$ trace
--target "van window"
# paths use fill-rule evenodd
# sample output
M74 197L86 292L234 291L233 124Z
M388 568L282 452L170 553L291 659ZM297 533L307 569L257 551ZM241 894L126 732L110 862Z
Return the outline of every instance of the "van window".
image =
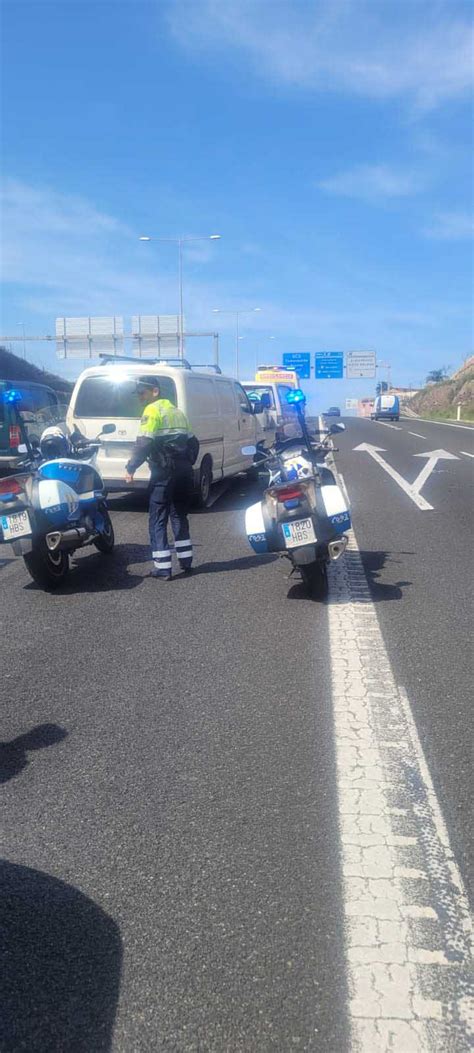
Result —
M226 381L216 381L216 386L218 397L220 415L224 417L235 415L236 409L233 389L231 383Z
M216 416L218 412L217 398L215 388L215 384L212 379L196 378L190 377L188 383L189 387L189 391L191 398L196 400L195 416Z
M246 387L247 395L254 394L260 399L264 393L269 396L271 405L270 408L275 408L275 404L272 386L270 385L257 384L251 388Z
M250 412L250 404L245 391L240 384L234 382L234 387L236 394L238 403L241 411L246 412Z
M77 396L73 413L80 418L141 418L143 411L143 406L138 397L136 389L136 381L149 381L160 387L160 397L168 400L177 406L177 396L174 382L170 377L157 375L145 375L129 376L121 374L120 376L102 375L85 378L80 387Z

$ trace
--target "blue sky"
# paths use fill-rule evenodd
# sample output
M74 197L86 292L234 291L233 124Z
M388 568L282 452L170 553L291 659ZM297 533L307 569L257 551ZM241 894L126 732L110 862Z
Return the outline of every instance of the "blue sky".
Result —
M196 242L185 252L185 313L188 328L215 329L212 308L262 310L241 317L242 375L252 375L255 361L278 361L283 351L376 349L379 359L391 362L394 382L417 385L431 367L459 364L472 350L472 4L451 0L291 0L213 0L154 2L3 0L3 295L1 332L51 333L59 315L172 313L178 310L175 246L138 242L139 233L161 235L222 233L220 242ZM320 382L314 394L317 407L371 391L370 382ZM234 320L223 314L218 320L223 368L231 370L234 359ZM74 377L78 362L58 363L49 345L31 343L27 356ZM210 342L188 347L189 358L210 354Z

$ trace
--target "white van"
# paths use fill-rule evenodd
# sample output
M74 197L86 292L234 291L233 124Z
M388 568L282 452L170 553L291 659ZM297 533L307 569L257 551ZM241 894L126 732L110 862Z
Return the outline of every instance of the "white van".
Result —
M263 446L263 433L252 405L239 382L218 372L197 371L206 367L193 368L184 360L155 360L147 361L121 357L85 370L76 382L65 422L70 430L76 427L89 439L96 438L104 423L115 423L116 431L104 439L98 454L97 465L109 492L147 487L150 473L146 463L137 470L131 487L124 482L125 466L131 455L143 409L136 392L136 380L148 380L159 385L161 397L168 399L184 412L200 444L199 455L194 467L196 491L201 504L205 505L213 482L249 469L249 458L242 453L242 447L249 445Z
M277 439L299 437L301 432L295 407L287 403L286 396L293 388L292 384L276 381L246 381L242 381L242 386L250 397L254 394L263 402L262 412L257 415L260 423L265 433L265 446L270 445Z

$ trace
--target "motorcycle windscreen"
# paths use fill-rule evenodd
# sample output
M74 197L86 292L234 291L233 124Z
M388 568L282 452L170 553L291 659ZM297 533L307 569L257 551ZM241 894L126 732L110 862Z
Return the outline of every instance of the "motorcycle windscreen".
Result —
M263 553L268 552L268 546L264 523L262 504L260 501L246 509L245 518L245 527L248 539L251 546L256 553Z
M336 533L342 533L351 527L351 516L344 496L338 485L323 485L321 488L321 494L329 522L331 523Z

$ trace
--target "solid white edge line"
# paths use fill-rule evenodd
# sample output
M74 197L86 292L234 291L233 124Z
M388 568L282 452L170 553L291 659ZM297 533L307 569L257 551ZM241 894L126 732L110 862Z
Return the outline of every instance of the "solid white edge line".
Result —
M415 418L402 416L401 420L402 419L411 422L416 422L418 421L434 425L451 426L449 427L460 428L469 431L474 434L474 426L465 425L455 422L436 420L425 418Z
M346 557L330 566L330 590L328 604L330 662L338 791L338 803L344 900L346 960L350 1001L351 1053L429 1053L450 1048L457 1053L469 1050L472 1007L470 977L472 929L467 899L406 694L395 681L355 535L351 530ZM328 460L346 496L347 490L331 454Z

